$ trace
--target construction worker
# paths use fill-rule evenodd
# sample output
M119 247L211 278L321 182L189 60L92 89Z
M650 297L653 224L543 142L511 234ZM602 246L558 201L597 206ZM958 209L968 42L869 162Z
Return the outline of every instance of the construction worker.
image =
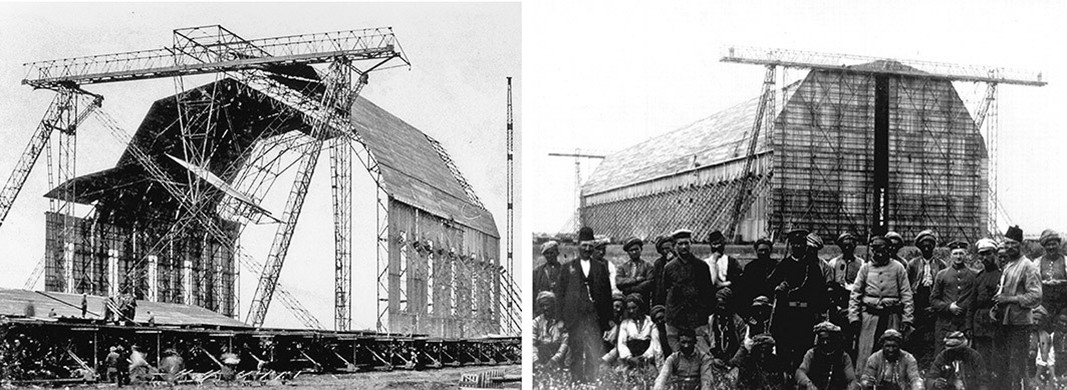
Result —
M990 316L996 303L993 298L999 289L1001 274L997 259L998 243L988 237L976 241L977 257L982 267L975 280L975 297L972 334L973 346L982 356L1004 356L1003 343L995 338L1000 327L995 318ZM1007 385L999 385L1006 377L1006 370L1003 364L992 364L993 358L986 361L990 375L990 380L993 388L1001 388Z
M609 281L611 290L613 293L621 291L616 286L617 269L616 265L612 262L606 259L606 254L607 248L610 242L607 238L604 238L595 240L594 245L594 251L592 255L593 260L603 263L609 269Z
M772 316L771 334L777 342L777 353L788 372L792 372L798 366L805 353L815 343L811 331L827 308L826 299L825 283L821 265L816 262L817 258L808 255L808 231L804 229L795 229L786 234L790 250L789 255L781 260L768 278L768 284L775 287L775 295L774 312Z
M892 261L890 255L892 248L888 239L882 236L875 236L870 239L869 244L873 256L871 261L862 265L857 275L854 289L851 294L849 305L849 319L852 332L859 335L857 358L857 367L865 362L874 349L875 342L888 330L906 330L911 326L913 310L911 287L908 281L905 269L899 262Z
M558 260L560 251L558 242L551 240L541 245L541 254L546 261L533 270L533 295L535 299L542 291L554 291L562 266ZM540 307L535 307L534 312L534 316L541 315Z
M1042 286L1042 304L1053 317L1059 315L1063 308L1067 307L1067 264L1064 257L1060 252L1062 241L1060 235L1052 229L1047 229L1040 234L1039 242L1044 250L1044 254L1033 261L1040 267Z
M957 331L971 333L977 273L966 266L966 254L969 246L966 242L955 241L948 244L950 251L951 265L938 273L935 278L930 297L931 306L936 317L935 340L944 340L949 334ZM934 354L940 353L945 343L937 343Z
M768 334L754 336L751 348L740 348L730 363L738 368L736 389L751 390L776 389L784 388L787 381L787 368L786 364L775 351L775 339Z
M777 263L771 256L773 249L773 242L766 238L760 238L752 245L757 257L746 265L738 282L734 289L734 293L739 297L739 301L747 304L752 302L755 298L760 296L769 297L773 296L773 290L775 286L767 284L767 278L773 271ZM744 310L740 310L742 315L749 315Z
M930 299L935 277L945 266L944 262L934 257L934 249L938 246L939 238L933 230L924 230L917 235L913 243L920 251L920 255L908 261L907 271L908 279L911 284L914 306L914 328L911 334L906 334L905 349L914 355L921 366L926 366L932 361L934 345L941 343L935 342L934 331L936 317Z
M543 291L538 294L536 303L540 308L541 314L534 319L532 332L533 336L533 345L535 349L534 367L543 368L553 369L562 368L568 347L568 335L565 325L559 320L555 294L550 291Z
M556 294L561 306L562 318L567 327L571 363L570 372L575 382L588 383L597 379L600 360L603 355L602 332L608 330L612 316L611 287L609 279L609 271L605 262L593 260L594 238L592 229L584 226L579 232L579 258L566 264L560 272Z
M840 249L842 254L830 260L827 264L831 270L831 276L827 287L829 298L828 320L838 326L842 328L842 340L844 349L854 360L856 356L858 337L848 325L848 310L850 295L854 288L854 283L860 268L865 260L855 255L858 238L850 232L846 232L839 235L835 241Z
M902 236L898 233L891 231L885 234L884 236L889 242L889 250L891 259L895 260L899 262L907 269L908 262L899 255L899 251L903 248L904 244L904 240Z
M663 236L656 239L656 251L660 255L653 264L652 281L648 307L651 308L649 313L654 322L659 333L659 339L664 356L670 355L672 351L669 346L666 333L665 318L665 296L660 295L664 270L667 263L675 257L673 248L674 240L669 236Z
M1033 310L1041 305L1042 292L1039 268L1031 261L1020 253L1023 231L1014 225L1006 233L1001 248L1008 261L1003 267L999 292L992 298L996 302L994 314L1000 325L1000 331L997 338L1005 343L1006 353L1008 390L1027 389L1029 380L1027 373L1029 364L1033 361L1029 356L1030 332L1033 325Z
M644 306L646 301L639 293L632 293L626 297L626 318L620 323L617 348L619 352L619 359L628 370L639 370L644 367L653 366L663 359L662 352L659 347L658 333L651 319L646 313Z
M715 368L722 369L726 368L726 364L736 353L744 339L745 322L743 318L734 313L733 307L737 305L732 302L732 288L723 286L716 294L716 308L709 321L709 350L714 360Z
M603 350L608 351L601 359L607 366L614 366L618 357L617 343L618 343L619 326L623 320L626 306L626 297L620 292L612 292L612 308L613 316L609 323L609 329L603 333Z
M875 389L922 390L924 381L920 376L917 363L913 355L901 349L903 337L899 331L888 329L881 337L882 348L868 357L865 363L860 382L861 389Z
M676 353L667 357L657 376L654 386L654 390L666 390L670 389L677 390L710 390L712 377L711 368L711 357L696 350L696 335L691 328L681 328L676 336L678 340Z
M676 257L666 265L658 294L664 297L663 305L665 326L669 345L672 351L677 350L679 332L683 329L692 329L697 337L697 350L701 353L707 353L707 322L713 308L714 296L714 287L707 264L691 253L692 232L681 228L672 234L675 244Z
M623 295L628 296L634 293L638 293L645 297L649 296L653 280L652 276L653 272L653 265L640 257L643 249L643 241L635 237L626 241L623 246L623 250L627 253L629 260L617 267L616 280L616 285Z
M796 381L799 389L814 390L851 389L858 383L851 357L843 349L841 328L830 322L822 322L813 329L816 336L816 345L807 351L801 364L796 371Z
M712 277L712 281L716 289L720 289L724 287L728 287L738 279L743 271L736 259L724 254L725 248L725 238L720 230L715 230L708 235L708 242L711 253L709 257L704 260L708 267Z

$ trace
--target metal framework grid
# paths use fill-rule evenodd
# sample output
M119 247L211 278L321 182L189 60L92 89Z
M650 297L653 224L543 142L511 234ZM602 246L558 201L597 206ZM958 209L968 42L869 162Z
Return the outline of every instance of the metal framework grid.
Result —
M739 233L746 242L761 236L780 237L786 228L806 227L830 239L845 230L868 234L873 210L871 173L873 133L874 73L857 71L820 69L811 71L804 80L785 91L787 97L766 136L770 147L759 151L754 172L760 179L753 187L754 200L741 222ZM950 80L909 74L890 77L890 167L890 229L909 236L925 228L934 228L944 236L974 241L986 233L988 185L986 181L987 158L984 140ZM690 228L698 235L726 228L740 170L737 159L712 163L665 177L651 178L637 184L583 195L582 220L596 231L620 239L628 236L653 237L680 227ZM752 113L745 120L752 124Z

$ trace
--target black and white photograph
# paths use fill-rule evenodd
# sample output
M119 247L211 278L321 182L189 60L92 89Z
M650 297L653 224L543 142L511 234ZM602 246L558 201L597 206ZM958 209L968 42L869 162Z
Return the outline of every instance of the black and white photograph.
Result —
M1067 226L1066 190L1061 171L1067 164L1059 109L1067 100L1063 74L1067 36L1060 31L1067 7L1058 2L709 1L640 3L554 2L524 8L526 94L523 149L526 229L532 263L524 295L532 321L524 349L534 389L1062 389L1067 384L1067 276L1062 235Z
M0 385L5 388L216 387L379 389L519 388L521 384L522 264L514 255L521 200L522 15L520 3L4 3L0 8L0 186Z

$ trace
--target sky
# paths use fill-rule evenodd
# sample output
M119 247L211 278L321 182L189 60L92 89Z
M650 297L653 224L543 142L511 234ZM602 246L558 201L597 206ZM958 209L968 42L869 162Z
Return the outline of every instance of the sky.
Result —
M391 26L413 66L374 72L361 95L440 141L495 218L501 237L505 236L506 212L505 128L506 116L506 76L513 76L516 129L522 130L521 8L518 3L494 4L413 3L409 4L275 3L169 4L16 3L0 6L0 114L0 177L6 180L54 94L45 90L36 91L19 83L25 76L24 62L159 48L172 44L173 28L219 24L246 39ZM323 152L281 277L281 282L327 327L332 326L333 251L328 153ZM0 274L0 287L21 288L43 253L47 184L44 161L41 157L0 231L0 263L6 270ZM359 171L354 173L355 197L354 315L353 329L374 328L374 275L373 197L370 176ZM176 93L171 78L88 86L84 88L105 97L103 108L132 134L153 101ZM82 175L113 167L125 146L92 120L79 129L77 175ZM250 226L240 241L245 251L261 262L265 261L275 225ZM240 319L244 319L257 282L252 273L241 273ZM299 327L299 323L275 301L267 317L266 326ZM289 184L278 184L262 203L277 216L281 214ZM191 77L194 86L213 81L210 76ZM517 181L516 199L521 201L521 180ZM280 177L278 183L291 183L292 175ZM521 135L516 135L516 148L521 147Z
M1000 86L999 197L1011 221L1034 235L1046 228L1067 229L1067 188L1058 170L1067 165L1067 155L1058 151L1067 141L1067 132L1061 131L1060 108L1067 99L1067 73L1063 72L1067 37L1060 29L1067 13L1067 5L1056 1L1009 2L1005 1L930 2L920 1L715 1L655 3L550 1L533 3L524 8L524 71L527 77L525 166L527 228L532 232L567 232L574 202L574 159L546 156L551 152L572 152L576 149L608 153L682 127L760 94L763 67L719 62L723 46L741 45L1038 70L1049 83L1046 87ZM958 89L965 102L981 89L971 83ZM595 171L595 159L581 162L583 180ZM787 70L790 79L802 76L799 70ZM1008 226L1002 216L1001 231Z

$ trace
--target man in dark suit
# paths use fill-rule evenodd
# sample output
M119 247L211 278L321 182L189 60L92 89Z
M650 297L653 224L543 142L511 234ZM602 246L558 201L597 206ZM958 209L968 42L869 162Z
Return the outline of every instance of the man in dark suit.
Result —
M601 357L604 353L602 346L602 333L609 328L613 313L609 272L606 263L592 260L592 254L595 246L592 229L584 226L579 232L579 258L571 261L564 265L556 285L563 320L568 329L570 349L572 355L570 371L574 380L587 383L595 381Z
M681 229L672 234L675 244L676 257L665 266L658 293L663 299L662 309L654 309L654 311L663 310L668 343L672 351L678 351L678 336L681 329L690 329L695 332L697 339L697 350L703 353L708 352L708 321L714 307L715 297L715 289L707 263L691 254L691 245L692 231Z

